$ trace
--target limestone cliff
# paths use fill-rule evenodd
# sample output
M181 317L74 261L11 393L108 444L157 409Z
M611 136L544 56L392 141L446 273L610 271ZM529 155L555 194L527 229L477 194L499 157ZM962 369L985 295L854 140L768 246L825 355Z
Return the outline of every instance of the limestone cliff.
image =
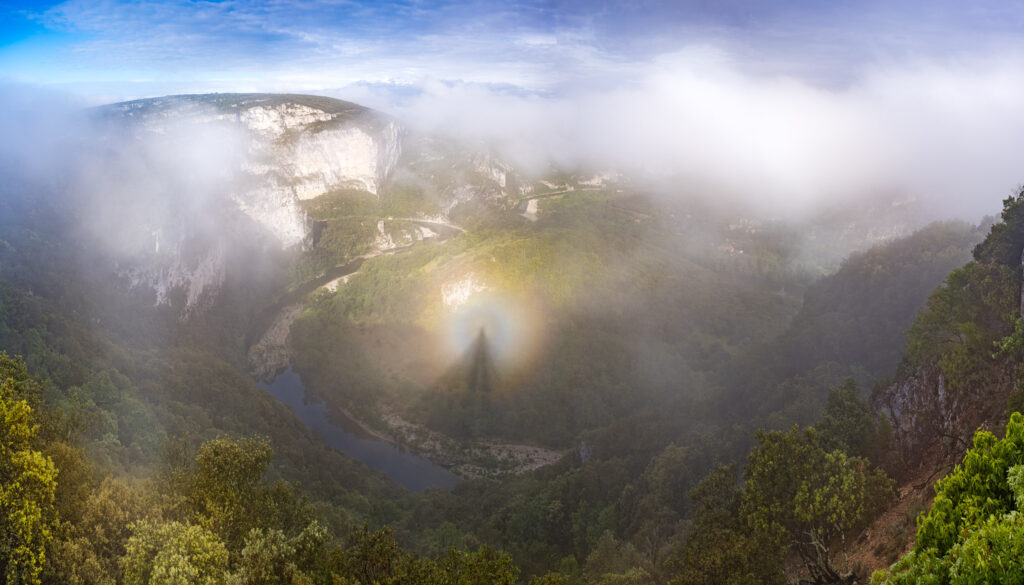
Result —
M338 188L355 188L377 194L401 155L403 128L396 121L370 109L335 99L297 95L244 94L215 94L178 96L132 101L105 107L104 112L108 118L119 113L151 133L164 134L168 126L183 123L225 122L238 125L245 131L247 152L240 165L241 177L228 195L242 211L277 237L283 247L300 245L309 234L310 226L299 202Z
M125 219L139 224L138 231L153 235L150 242L140 245L134 262L122 262L119 272L135 285L154 289L157 304L170 303L174 289L184 292L183 316L204 304L217 293L225 278L225 247L233 245L231 233L219 224L238 223L226 217L240 212L274 239L281 249L308 245L312 225L300 203L336 189L349 188L378 194L401 155L404 130L398 122L372 110L340 100L301 95L217 94L173 96L120 103L98 109L96 116L119 130L118 139L129 143L128 148L146 149L155 142L171 143L158 153L173 148L217 149L219 137L229 136L240 152L238 156L217 161L233 168L225 169L231 179L206 192L179 197L178 206L153 205L155 211ZM193 129L184 141L172 142L166 138L185 127ZM162 170L159 162L146 161L156 175ZM190 174L189 165L180 165L171 172ZM115 176L122 171L113 164L103 172ZM133 193L136 197L158 199L154 194ZM220 135L210 135L210 128L221 128ZM185 180L178 191L193 188ZM137 191L146 189L146 184L130 186ZM206 223L206 229L189 227Z
M118 273L136 287L153 289L156 303L178 305L181 298L183 317L208 304L225 285L225 271L240 246L271 245L280 250L305 251L316 245L316 230L303 202L349 190L375 195L382 209L391 209L398 198L402 215L435 223L405 229L390 222L379 222L374 248L381 252L435 236L432 225L446 226L449 214L462 203L481 202L486 207L513 208L531 186L484 145L469 146L452 139L420 135L410 137L398 121L364 107L335 99L303 95L251 94L213 94L172 96L132 101L97 108L95 117L106 124L95 150L113 149L117 156L99 155L90 174L108 177L93 186L98 195L84 207L125 207L124 214L110 225L116 239L100 233L99 240L117 239ZM120 192L120 199L111 200L110 192ZM408 199L410 193L420 194L418 200Z
M929 364L901 377L873 397L873 408L887 417L892 424L895 446L904 464L913 467L923 462L932 465L959 457L969 445L974 432L981 427L1001 427L1004 422L1007 397L1015 390L1012 376L1002 368L994 367L987 373L988 384L952 390L940 368Z

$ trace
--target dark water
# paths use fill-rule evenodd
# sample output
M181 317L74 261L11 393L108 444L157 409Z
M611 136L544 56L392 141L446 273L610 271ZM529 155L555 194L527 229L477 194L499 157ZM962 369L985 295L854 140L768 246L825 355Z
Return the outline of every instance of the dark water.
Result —
M413 492L421 492L430 487L453 488L461 478L446 469L432 463L425 458L403 451L387 442L351 433L329 422L324 404L305 402L304 389L300 376L289 368L274 379L270 384L260 383L261 387L267 390L276 398L291 407L298 417L312 429L319 432L327 444L364 463L369 467L384 473Z

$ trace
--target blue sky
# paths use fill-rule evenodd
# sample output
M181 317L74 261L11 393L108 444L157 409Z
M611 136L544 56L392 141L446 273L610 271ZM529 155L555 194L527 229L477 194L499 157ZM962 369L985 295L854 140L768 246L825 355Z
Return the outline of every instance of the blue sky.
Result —
M596 0L421 1L379 2L354 0L164 1L73 0L60 3L0 3L0 80L55 86L96 99L141 96L172 92L246 90L308 90L366 84L417 87L427 80L504 87L511 91L558 93L583 85L629 84L636 70L662 55L690 47L715 47L750 71L799 77L815 84L842 85L857 77L866 66L908 59L954 59L981 52L1015 50L1020 39L1024 12L998 3L956 2L861 2L700 0L615 2Z

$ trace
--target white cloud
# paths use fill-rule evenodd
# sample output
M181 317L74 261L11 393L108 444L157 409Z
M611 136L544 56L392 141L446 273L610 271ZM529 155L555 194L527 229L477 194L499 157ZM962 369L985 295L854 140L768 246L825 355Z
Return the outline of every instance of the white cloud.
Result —
M1024 176L1024 59L974 60L957 64L911 62L868 70L843 88L823 88L798 79L745 72L728 55L706 46L668 54L646 64L631 64L633 82L601 84L551 97L511 93L476 84L424 82L419 96L396 98L378 86L362 87L356 100L391 112L420 129L492 142L520 165L539 169L550 159L565 165L581 164L661 177L680 176L742 196L781 213L799 211L823 202L877 195L912 196L931 205L937 216L976 217L999 210L999 202Z

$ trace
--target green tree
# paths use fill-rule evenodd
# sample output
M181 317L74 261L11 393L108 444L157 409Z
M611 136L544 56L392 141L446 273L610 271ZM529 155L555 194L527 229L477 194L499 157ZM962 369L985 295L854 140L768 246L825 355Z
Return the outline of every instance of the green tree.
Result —
M453 585L513 585L517 580L519 572L512 562L511 556L507 553L495 550L489 547L483 546L472 552L459 550L452 548L436 561L439 574L437 581L429 581L423 583L449 583Z
M902 585L925 583L939 585L997 583L1024 583L1024 567L1020 562L1024 555L1024 469L1024 415L1013 413L1002 440L987 431L977 431L972 446L958 466L935 486L936 495L929 512L918 520L917 540L913 550L886 571L876 572L871 579L873 584Z
M860 456L867 457L875 455L876 421L868 405L861 397L853 378L847 378L840 386L830 389L825 409L820 421L815 427L821 438L824 449L839 449L851 456Z
M751 450L748 463L744 471L745 481L741 512L749 528L779 546L793 550L798 554L812 580L817 583L837 582L848 576L845 555L847 534L865 524L878 507L891 493L891 482L880 471L872 471L866 460L849 457L840 450L828 451L822 448L819 434L813 429L794 428L788 432L758 432L758 444ZM837 566L834 556L837 551L843 554L842 564ZM833 548L838 541L839 551Z
M987 382L987 367L993 364L993 347L1013 332L1020 285L1019 269L999 264L984 264L973 262L949 273L944 284L930 295L925 308L917 317L908 331L907 355L914 367L936 362L946 376L948 386L955 391L965 388L978 387Z
M632 544L622 542L615 538L611 531L605 531L598 540L591 552L587 557L583 574L583 582L587 584L601 584L618 579L630 574L643 574L649 583L651 575L642 567L644 560L642 556Z
M750 583L780 584L785 582L778 545L771 542L761 534L748 530L740 515L742 495L735 467L718 466L693 489L690 495L693 508L693 527L681 549L669 560L668 567L673 573L671 585L738 585Z
M1021 252L1024 247L1024 188L1020 188L1015 196L1011 196L1003 201L1002 221L993 225L989 234L984 241L976 246L973 252L975 258L978 262L989 263L997 263L1015 267L1021 264Z
M196 452L188 496L193 508L198 514L197 521L217 534L231 551L237 551L242 548L245 537L251 529L262 525L262 520L268 513L267 486L262 478L269 465L272 453L269 443L265 440L248 438L235 440L224 437L204 442Z
M39 429L33 410L21 392L26 385L20 384L12 377L6 377L0 381L0 572L8 584L38 583L46 558L46 549L51 539L55 520L54 507L57 471L51 459L35 448L33 441ZM20 365L4 354L0 354L0 370L5 374Z
M219 585L224 583L228 560L228 553L223 543L210 531L200 526L171 522L163 523L144 520L133 524L133 534L128 542L123 564L125 585Z
M62 517L61 534L54 540L44 578L44 582L65 585L105 585L115 583L121 572L120 559L125 555L127 543L132 534L131 527L133 523L142 518L147 510L140 493L122 481L107 477L99 485L86 491L76 503L77 509L76 514ZM61 478L65 474L62 467Z
M411 573L418 573L424 570L420 563L416 560L406 557L394 538L393 532L387 527L372 533L365 527L350 534L344 548L333 551L331 563L332 569L342 583L366 584L382 584L399 583Z
M250 531L241 555L238 571L228 579L228 585L291 585L295 583L308 583L312 581L311 573L316 573L321 567L324 556L324 547L328 532L318 523L314 521L300 535L289 539L281 530L273 529L265 530L257 528Z

